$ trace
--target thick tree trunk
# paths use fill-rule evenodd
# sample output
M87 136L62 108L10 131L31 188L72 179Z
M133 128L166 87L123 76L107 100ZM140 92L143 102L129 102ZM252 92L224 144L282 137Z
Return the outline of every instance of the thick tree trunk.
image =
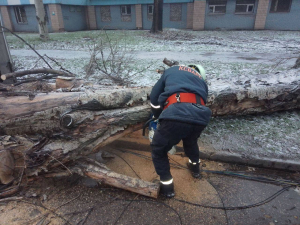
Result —
M254 80L246 77L234 79L234 77L231 81L225 80L210 80L211 85L207 104L212 111L214 116L233 115L242 115L262 113L270 113L278 111L294 109L300 108L300 70L290 70L285 72L273 74L259 75Z
M26 97L13 97L5 98L1 97L0 110L0 131L2 135L7 135L14 136L18 143L22 143L27 148L16 151L22 153L26 159L27 174L37 174L41 171L51 171L51 169L97 151L100 147L105 145L126 134L142 128L143 122L149 118L150 110L147 100L147 94L152 88L131 88L133 89L95 90L83 92L78 92L39 94L31 101ZM21 138L17 138L16 135L23 136L35 136L39 135L39 143L32 147L33 143L29 143Z
M34 2L36 10L36 16L38 24L40 37L43 41L45 41L49 39L48 29L47 25L45 9L43 4L43 0L34 0Z
M96 90L86 87L85 92L58 92L46 94L38 94L34 97L29 98L24 96L18 97L0 97L0 136L0 144L4 150L11 150L15 154L21 155L24 161L27 175L38 175L41 171L50 172L58 168L67 169L69 164L89 154L99 151L101 147L125 135L141 128L144 122L150 117L150 106L146 96L151 92L151 87L141 88L127 88ZM252 80L246 78L229 81L209 80L209 96L207 105L212 111L214 116L227 115L241 115L257 113L268 113L283 110L300 108L300 81L299 70L291 70L284 73L261 76ZM100 178L92 172L87 174L83 168L84 174Z
M152 26L150 32L153 33L158 33L158 32L163 30L163 22L162 18L163 12L163 0L154 0L154 6L153 17Z

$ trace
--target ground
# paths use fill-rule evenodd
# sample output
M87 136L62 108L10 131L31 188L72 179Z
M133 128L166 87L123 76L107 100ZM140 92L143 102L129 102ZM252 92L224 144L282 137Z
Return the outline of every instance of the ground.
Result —
M44 178L40 177L33 181L28 181L28 185L17 195L24 198L19 201L0 203L0 224L10 224L14 225L25 224L208 224L247 224L251 225L300 224L300 194L298 189L291 187L285 191L280 192L286 185L278 185L229 176L214 174L208 171L231 171L237 173L244 171L251 176L265 176L293 180L299 180L299 174L258 169L202 160L203 178L200 180L192 178L188 170L184 169L188 160L180 153L169 157L172 164L171 171L174 177L176 195L174 199L167 199L160 197L156 200L122 190L100 184L92 180L75 176L64 178ZM126 149L120 149L109 146L104 149L116 156L105 163L113 170L120 173L150 181L157 178L151 161L149 152ZM184 166L179 169L176 165ZM230 207L243 207L236 209ZM188 202L180 202L181 199ZM138 155L147 156L142 158Z
M67 178L39 178L28 183L16 197L23 197L22 201L0 202L0 224L142 224L247 224L251 225L300 224L300 201L299 188L291 187L286 191L278 192L287 185L261 182L208 172L203 172L203 180L194 180L187 170L173 167L172 172L175 184L176 199L169 200L161 198L155 200L114 188L75 176ZM135 62L129 63L135 73L150 65L149 69L143 71L130 78L135 86L144 86L153 85L160 75L155 73L155 69L160 68L164 57L186 64L191 62L203 65L207 72L209 87L213 79L230 79L237 76L255 77L264 74L277 73L291 68L300 52L300 39L299 32L270 31L208 31L198 32L169 29L161 35L151 35L146 31L106 31L109 35L131 50ZM250 116L213 118L199 141L204 146L209 146L218 151L224 150L251 156L292 159L299 160L300 111L295 111L273 113L272 115L254 115ZM85 67L89 61L93 40L103 37L103 31L90 31L50 34L50 42L41 42L36 34L18 34L42 54L52 57L64 67L81 78L85 78ZM157 177L151 162L109 145L106 150L115 154L115 158L107 161L107 165L117 172L151 181ZM299 172L286 172L239 166L231 164L202 160L202 170L246 172L253 175L287 179L290 183L299 180ZM25 44L10 34L7 39L17 70L36 68L46 66ZM94 82L110 84L110 80L102 80L100 73L96 72L88 78ZM187 160L180 152L171 159L185 167ZM202 206L179 202L182 199ZM150 157L149 151L137 152ZM250 206L246 209L232 208L237 206ZM123 41L126 36L126 46ZM52 60L51 65L56 66Z

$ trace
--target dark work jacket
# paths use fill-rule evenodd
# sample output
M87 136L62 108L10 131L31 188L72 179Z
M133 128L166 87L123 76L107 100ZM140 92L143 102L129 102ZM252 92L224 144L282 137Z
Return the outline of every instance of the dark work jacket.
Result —
M191 68L183 66L174 66L164 71L161 77L154 86L151 92L150 96L150 100L152 105L156 106L160 105L162 110L168 97L175 93L193 93L198 95L204 100L205 104L207 100L208 90L207 84L205 82L202 78L201 75ZM164 110L162 112L160 115L155 115L155 118L159 116L159 120L163 119L180 121L194 124L203 125L207 125L210 119L211 115L211 110L207 107L198 104L190 103L174 103Z

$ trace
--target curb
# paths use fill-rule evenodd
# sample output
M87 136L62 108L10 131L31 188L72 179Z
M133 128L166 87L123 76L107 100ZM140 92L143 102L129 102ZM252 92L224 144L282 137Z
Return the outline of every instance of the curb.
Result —
M284 170L295 171L300 171L300 162L292 160L277 159L273 158L259 157L252 156L250 157L246 157L242 155L234 153L219 152L211 153L200 152L200 158L202 159L206 159L216 161L231 163L241 164L250 166L268 168Z
M250 156L252 157L246 157L242 155L234 153L223 152L209 151L211 152L200 151L200 158L203 159L222 162L231 163L241 164L249 166L276 169L292 171L300 171L300 163L299 161L279 159L262 157ZM121 140L117 140L108 145L113 148L126 149L130 149L142 151L146 151L151 152L151 148L150 145L143 144L138 142L127 141ZM183 148L176 145L177 152L183 152Z

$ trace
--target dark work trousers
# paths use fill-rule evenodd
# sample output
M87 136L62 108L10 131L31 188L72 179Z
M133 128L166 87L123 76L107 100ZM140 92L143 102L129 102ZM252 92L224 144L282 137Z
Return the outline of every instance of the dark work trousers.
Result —
M172 179L170 171L170 166L168 156L168 152L173 146L177 144L182 140L185 153L192 162L199 162L199 148L197 142L197 140L202 132L206 126L199 125L170 120L161 120L157 129L154 134L154 136L151 144L152 152L152 158L156 172L160 176L160 180L165 181Z

